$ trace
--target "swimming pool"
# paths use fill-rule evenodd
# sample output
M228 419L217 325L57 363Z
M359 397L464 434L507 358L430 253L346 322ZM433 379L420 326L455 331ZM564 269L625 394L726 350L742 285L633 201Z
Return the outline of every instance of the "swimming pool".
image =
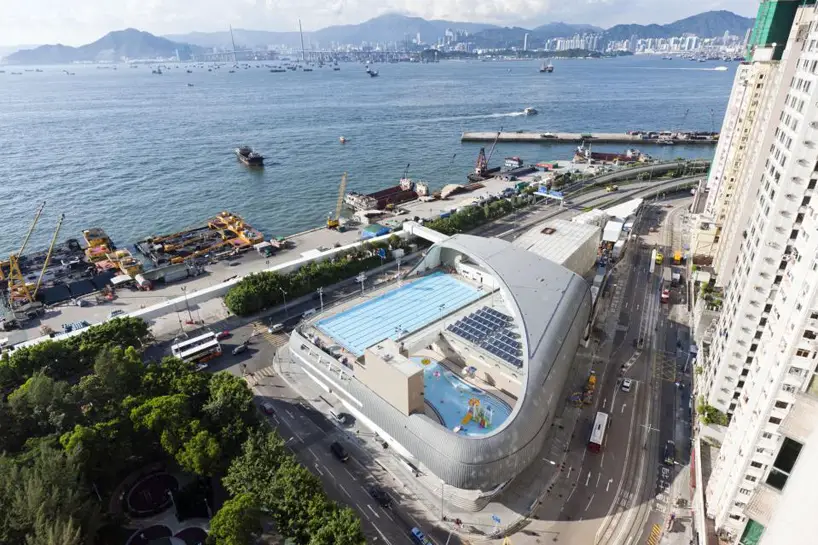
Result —
M422 328L441 317L478 299L483 292L451 275L440 272L435 272L340 313L317 322L317 327L333 338L337 342L356 355L362 355L365 349L387 338L397 338Z
M422 358L411 358L424 366L424 395L426 400L443 420L443 425L451 430L460 427L459 433L467 435L483 435L491 432L501 425L510 415L511 407L499 399L469 384L434 360Z

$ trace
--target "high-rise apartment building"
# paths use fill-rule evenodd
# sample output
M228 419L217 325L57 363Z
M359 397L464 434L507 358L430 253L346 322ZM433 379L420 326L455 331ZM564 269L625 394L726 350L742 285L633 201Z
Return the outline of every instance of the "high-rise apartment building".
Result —
M777 536L798 531L784 522L790 520L780 508L787 499L804 493L803 486L793 484L791 476L818 471L818 460L806 458L803 453L817 449L814 444L805 449L818 419L818 236L818 15L814 0L764 0L749 41L749 61L738 70L709 179L705 212L698 219L693 242L694 258L702 262L712 258L711 283L719 296L708 301L717 317L710 326L696 331L701 371L696 386L703 401L730 418L707 490L707 512L721 532L742 545L777 544Z

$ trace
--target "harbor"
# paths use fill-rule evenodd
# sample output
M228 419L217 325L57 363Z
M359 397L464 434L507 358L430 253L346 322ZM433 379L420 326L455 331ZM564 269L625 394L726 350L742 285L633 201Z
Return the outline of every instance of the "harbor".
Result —
M633 131L626 133L597 133L537 132L529 132L517 131L511 132L463 132L461 136L461 142L489 142L532 143L597 143L604 144L613 143L617 144L688 145L692 144L701 145L717 145L719 137L718 133L708 132L691 132L671 131L653 132Z

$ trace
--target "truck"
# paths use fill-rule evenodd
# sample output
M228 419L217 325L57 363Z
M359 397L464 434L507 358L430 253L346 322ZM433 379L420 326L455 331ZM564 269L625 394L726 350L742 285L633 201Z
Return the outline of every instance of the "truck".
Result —
M681 271L678 269L673 268L672 275L671 285L675 287L681 284Z
M672 282L672 272L670 267L663 267L662 277L663 281L663 288L669 288Z
M661 265L663 262L664 257L662 253L661 252L657 252L655 256L655 262L657 265Z
M679 251L675 251L673 257L673 264L676 265L680 265L682 262L682 253Z

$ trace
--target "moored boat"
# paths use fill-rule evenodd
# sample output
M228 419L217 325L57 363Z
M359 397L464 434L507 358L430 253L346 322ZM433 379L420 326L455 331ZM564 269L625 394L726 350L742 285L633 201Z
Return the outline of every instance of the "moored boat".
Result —
M236 148L235 152L239 160L247 166L252 166L259 167L263 166L264 158L262 155L256 152L251 148L247 146Z

